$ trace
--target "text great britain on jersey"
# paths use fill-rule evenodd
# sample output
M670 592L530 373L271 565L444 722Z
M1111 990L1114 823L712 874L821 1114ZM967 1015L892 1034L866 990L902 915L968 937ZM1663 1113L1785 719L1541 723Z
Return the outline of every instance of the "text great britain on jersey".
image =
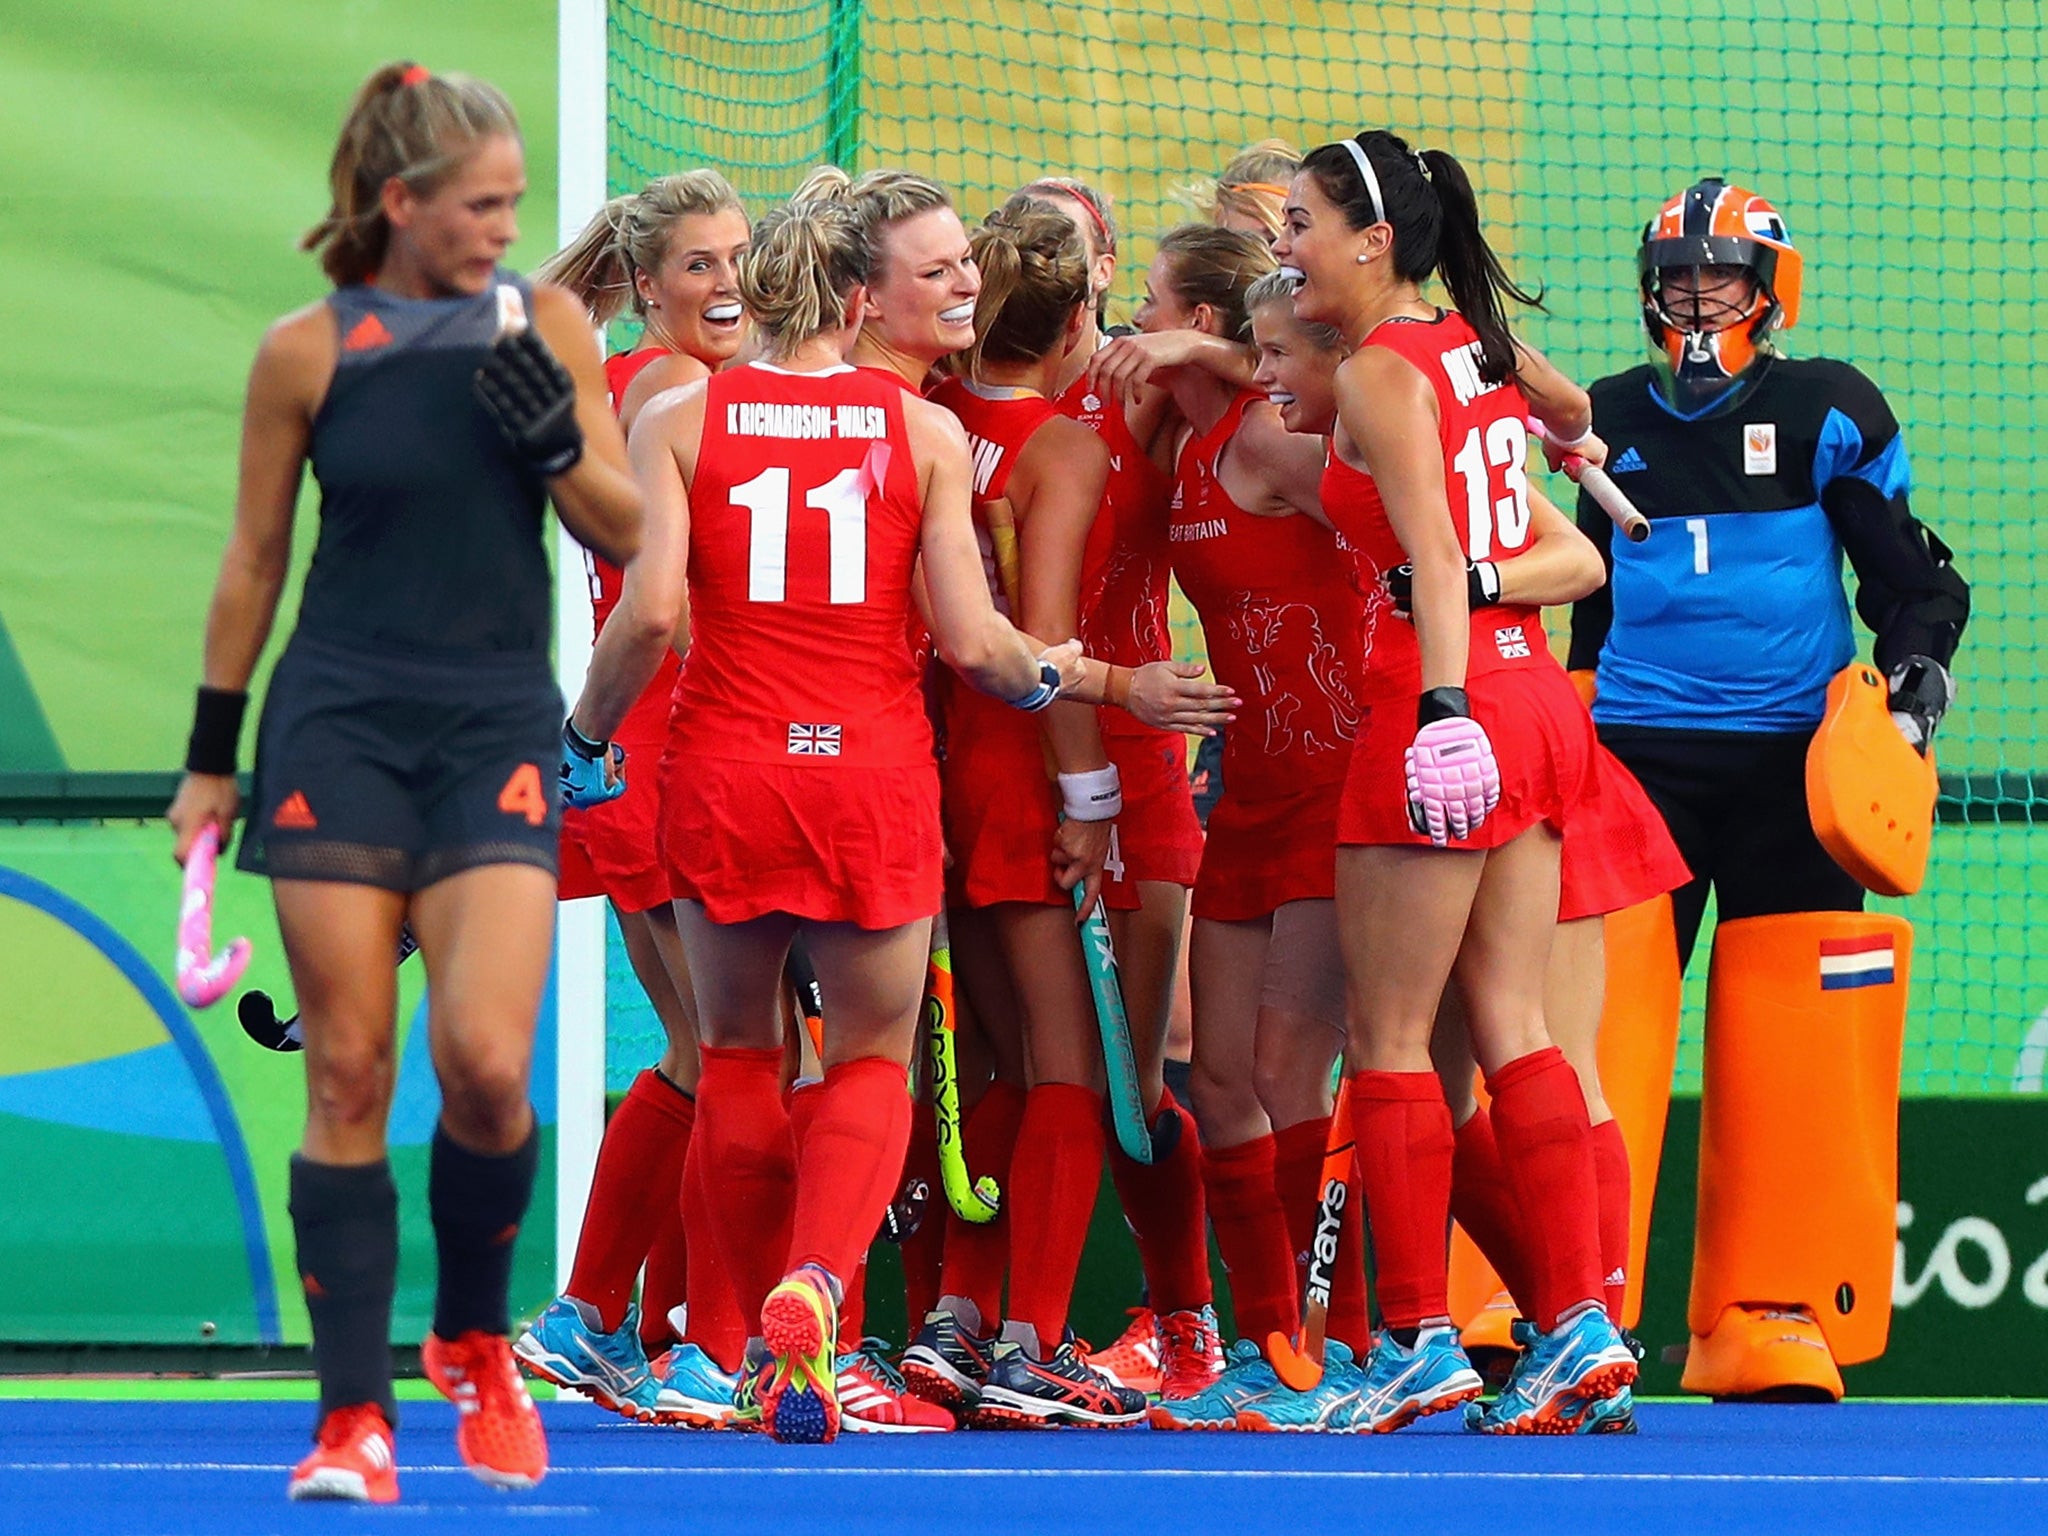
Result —
M726 430L729 435L801 440L844 439L881 439L887 436L887 413L883 407L851 404L823 405L758 402L729 402L726 407Z

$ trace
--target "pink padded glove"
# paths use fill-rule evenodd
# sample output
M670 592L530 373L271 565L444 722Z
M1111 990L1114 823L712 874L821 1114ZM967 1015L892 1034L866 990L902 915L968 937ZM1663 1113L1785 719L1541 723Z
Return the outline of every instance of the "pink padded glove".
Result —
M1461 716L1436 720L1420 727L1405 757L1409 819L1416 830L1440 848L1475 831L1499 802L1501 780L1491 741L1476 720Z

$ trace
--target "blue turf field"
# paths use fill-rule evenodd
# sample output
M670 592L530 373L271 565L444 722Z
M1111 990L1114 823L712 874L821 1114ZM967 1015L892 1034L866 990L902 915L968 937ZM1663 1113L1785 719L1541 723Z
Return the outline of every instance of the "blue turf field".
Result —
M1858 1533L2038 1530L2048 1512L2048 1404L1851 1404L1835 1408L1644 1404L1641 1436L1560 1442L1479 1440L1439 1421L1379 1439L1120 1432L845 1439L832 1448L783 1448L757 1438L641 1429L579 1404L544 1404L555 1467L541 1488L522 1497L492 1494L459 1468L452 1447L452 1410L441 1404L406 1403L399 1444L404 1502L390 1509L290 1505L282 1498L286 1471L305 1446L311 1408L302 1402L120 1403L0 1401L0 1530L43 1536L178 1533L617 1531L908 1533L1090 1532L1108 1536L1237 1536L1519 1531L1617 1536L1677 1530Z

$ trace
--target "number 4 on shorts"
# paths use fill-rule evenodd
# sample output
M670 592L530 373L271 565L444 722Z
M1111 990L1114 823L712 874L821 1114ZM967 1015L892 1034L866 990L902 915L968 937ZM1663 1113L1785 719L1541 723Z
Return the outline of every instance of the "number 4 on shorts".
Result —
M522 815L530 826L539 827L546 822L548 807L538 766L524 762L518 766L507 780L497 799L498 810L509 814Z

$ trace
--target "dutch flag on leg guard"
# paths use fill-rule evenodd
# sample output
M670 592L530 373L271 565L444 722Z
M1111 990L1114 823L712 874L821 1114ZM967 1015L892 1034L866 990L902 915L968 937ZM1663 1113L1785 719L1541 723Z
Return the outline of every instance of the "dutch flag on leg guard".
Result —
M1836 990L1891 984L1896 976L1894 941L1889 937L1881 936L1819 940L1819 970L1821 990Z

